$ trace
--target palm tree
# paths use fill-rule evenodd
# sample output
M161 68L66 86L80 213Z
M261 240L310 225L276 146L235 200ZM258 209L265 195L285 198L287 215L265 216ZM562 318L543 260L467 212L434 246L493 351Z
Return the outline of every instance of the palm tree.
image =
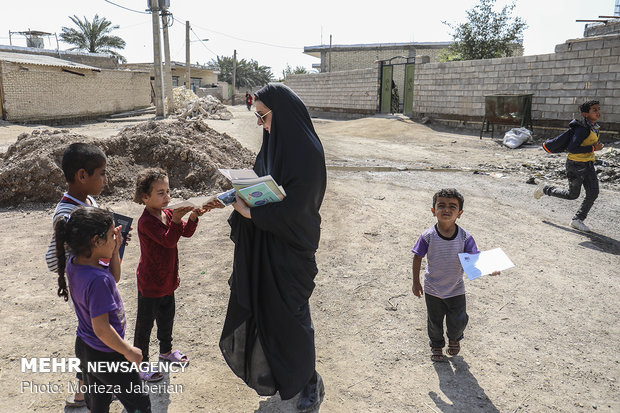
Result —
M75 45L71 50L82 50L94 53L107 53L118 57L121 62L125 63L126 59L121 55L111 49L124 49L126 43L122 38L110 35L111 31L119 28L119 25L113 25L110 21L105 18L100 18L96 13L91 24L85 16L83 21L79 19L76 15L69 17L78 28L77 30L73 28L63 27L60 36L61 40L67 43Z

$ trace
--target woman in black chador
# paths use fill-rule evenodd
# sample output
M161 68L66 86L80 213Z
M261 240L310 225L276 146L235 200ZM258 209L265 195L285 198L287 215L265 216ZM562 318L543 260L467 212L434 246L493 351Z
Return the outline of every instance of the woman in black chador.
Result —
M314 410L320 405L324 392L322 380L315 370L314 332L308 301L315 285L313 281L317 273L315 254L319 244L321 218L319 212L326 186L326 173L323 149L304 104L292 90L281 84L269 84L256 93L256 113L259 125L263 126L263 143L255 161L254 170L259 176L270 175L285 189L286 197L280 202L249 208L239 197L233 205L236 210L230 215L231 238L235 245L233 271L230 281L231 291L227 314L220 342L221 351L232 370L260 395L273 395L277 390L284 401L301 392L297 407L302 412Z

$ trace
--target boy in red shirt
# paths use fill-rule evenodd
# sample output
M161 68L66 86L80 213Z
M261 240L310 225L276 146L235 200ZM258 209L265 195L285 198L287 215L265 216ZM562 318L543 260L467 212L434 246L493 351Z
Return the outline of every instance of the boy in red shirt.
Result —
M180 207L173 210L165 209L170 200L169 183L167 173L160 168L147 168L137 176L134 202L145 205L144 211L138 222L138 232L141 253L137 271L138 297L138 310L134 338L134 346L142 350L143 362L148 362L150 336L154 321L157 321L157 336L160 346L160 359L175 363L189 363L189 358L178 350L172 351L172 334L175 311L175 301L174 292L179 286L177 242L181 236L190 237L194 234L199 218L207 209L195 209L191 207ZM140 373L144 381L160 381L164 376L155 369ZM191 211L189 219L186 223L181 218Z

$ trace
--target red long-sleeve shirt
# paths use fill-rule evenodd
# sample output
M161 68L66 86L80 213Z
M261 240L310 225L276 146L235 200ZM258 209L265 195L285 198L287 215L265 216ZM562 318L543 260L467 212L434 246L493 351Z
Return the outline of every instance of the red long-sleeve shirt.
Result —
M141 253L137 271L137 279L138 289L143 297L156 298L170 295L179 287L178 262L178 254L177 243L181 236L190 237L194 234L198 220L178 223L172 222L172 210L164 210L169 226L163 223L145 209L138 222L138 232Z

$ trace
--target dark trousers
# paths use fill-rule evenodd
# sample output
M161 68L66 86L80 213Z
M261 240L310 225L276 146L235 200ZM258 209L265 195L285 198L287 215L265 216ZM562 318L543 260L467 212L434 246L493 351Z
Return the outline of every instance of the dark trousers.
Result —
M157 337L159 341L160 354L169 353L172 349L172 334L175 312L175 299L174 294L167 296L155 298L150 298L144 297L138 291L138 309L134 337L134 345L142 350L143 358L143 362L149 360L149 353L150 335L155 321L157 324Z
M443 348L445 344L443 324L445 317L446 323L446 330L448 338L453 341L459 341L463 338L463 334L469 318L466 312L466 300L464 294L444 299L427 294L425 294L425 298L427 309L427 325L430 342L430 347L436 347Z
M569 184L568 189L562 189L552 186L545 186L543 192L548 195L564 199L574 200L579 197L582 185L586 193L585 198L575 215L573 219L585 220L591 208L599 193L599 184L596 171L593 162L578 162L567 159L566 164L566 172Z
M136 391L142 384L139 374L135 372L91 372L87 371L88 362L126 362L125 357L118 352L102 352L94 349L85 343L81 338L77 337L75 344L76 355L80 359L84 384L89 390L84 393L86 403L91 413L108 413L114 394L105 392L107 385L114 388L118 387L122 390L115 394L128 413L151 413L151 406L149 394Z

